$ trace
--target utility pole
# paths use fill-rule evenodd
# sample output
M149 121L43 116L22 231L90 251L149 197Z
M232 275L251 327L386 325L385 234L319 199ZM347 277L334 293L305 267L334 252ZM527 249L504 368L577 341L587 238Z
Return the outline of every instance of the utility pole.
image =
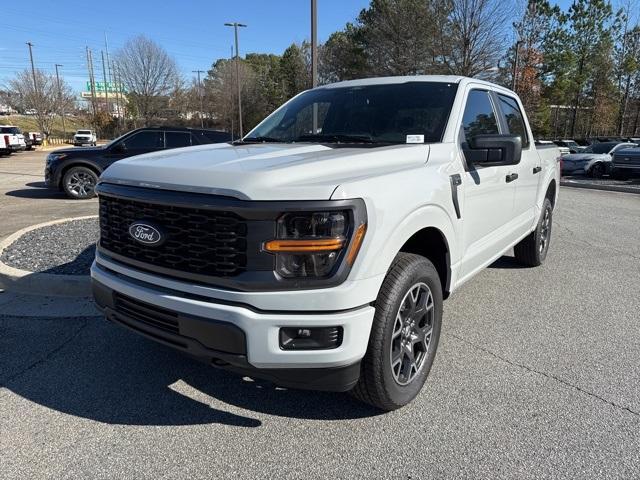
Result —
M223 25L235 28L234 29L235 39L235 49L236 79L237 87L238 103L239 125L239 138L243 138L242 112L241 97L241 86L240 77L239 58L238 35L238 27L247 27L247 25L236 22L231 23L226 23Z
M317 30L317 0L311 0L311 51L312 83L313 88L317 87L318 83L318 73Z
M311 0L311 65L312 87L313 88L317 87L318 83L317 35L317 0ZM318 130L318 106L316 102L313 103L312 120L312 133L316 134Z
M116 103L117 111L117 120L118 130L117 134L119 135L120 131L120 123L121 125L120 117L122 113L120 105L120 97L119 93L120 89L116 73L115 65L112 61L111 69L113 76L113 81L115 88Z
M104 51L101 51L102 64L103 76L103 81L104 85L103 85L105 97L105 108L106 112L110 114L109 102L108 95L108 90L107 77L105 65L105 60Z
M96 100L95 83L92 58L92 53L88 46L86 47L87 57L87 63L88 67L89 79L91 94L91 100L93 116L93 125L95 130L95 123L97 111L96 110Z
M65 116L64 103L62 99L62 94L59 76L59 72L58 67L64 66L60 64L55 64L56 77L58 93L58 97L60 104L61 115L63 132L63 136L66 142L66 135Z
M105 46L106 58L108 74L108 78L109 82L113 82L111 63L109 54L107 36L106 32L105 30L104 35Z
M513 68L512 83L511 89L515 92L517 84L517 80L516 79L518 66L519 48L521 42L518 40L515 45L515 51Z
M32 75L34 86L34 90L36 99L38 99L38 89L34 63L32 51L33 44L30 42L25 42L28 46L29 50Z
M197 73L198 90L199 94L200 106L200 112L201 128L204 128L203 119L203 92L202 90L200 74L205 72L206 71L198 70L194 70L196 71L192 71L192 73Z

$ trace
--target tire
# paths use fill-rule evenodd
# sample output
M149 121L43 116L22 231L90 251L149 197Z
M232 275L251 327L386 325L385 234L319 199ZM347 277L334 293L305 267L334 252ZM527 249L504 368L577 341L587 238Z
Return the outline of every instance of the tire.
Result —
M595 163L591 168L589 173L592 178L602 178L605 173L605 168L603 164L601 163Z
M88 199L95 196L95 187L98 180L98 176L92 169L82 166L77 166L71 168L65 172L62 181L62 187L67 196L73 199Z
M553 208L549 199L545 198L540 218L534 231L516 245L515 244L514 251L515 257L518 262L526 266L535 267L541 265L545 260L548 250L551 238Z
M376 300L376 310L370 335L367 351L362 361L359 381L351 392L354 397L379 409L389 411L397 409L408 404L418 395L426 380L436 354L442 322L442 288L439 276L433 264L422 256L405 253L399 253L389 270ZM425 307L415 312L416 305ZM412 365L409 350L414 357Z

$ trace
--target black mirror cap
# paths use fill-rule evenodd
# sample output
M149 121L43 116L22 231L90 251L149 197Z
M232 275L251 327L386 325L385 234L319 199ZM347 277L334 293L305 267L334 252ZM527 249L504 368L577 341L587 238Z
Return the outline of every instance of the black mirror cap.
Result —
M469 141L469 146L472 151L473 163L484 166L505 165L512 165L520 163L522 152L522 141L521 137L517 135L501 134L483 134L472 137Z

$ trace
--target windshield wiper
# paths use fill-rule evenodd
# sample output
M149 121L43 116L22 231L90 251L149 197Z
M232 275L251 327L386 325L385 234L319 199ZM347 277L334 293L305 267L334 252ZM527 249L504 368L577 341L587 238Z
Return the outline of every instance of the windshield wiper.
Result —
M298 142L306 142L310 141L325 142L348 143L381 143L375 141L368 135L354 135L337 133L335 134L306 134L298 137L293 141Z
M254 137L246 137L242 139L237 140L233 142L234 144L255 143L285 143L284 140L266 136L258 136Z

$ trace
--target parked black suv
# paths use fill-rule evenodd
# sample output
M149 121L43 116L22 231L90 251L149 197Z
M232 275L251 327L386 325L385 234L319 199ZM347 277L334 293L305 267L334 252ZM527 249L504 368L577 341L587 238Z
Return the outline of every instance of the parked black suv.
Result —
M65 192L72 199L86 199L95 196L94 189L100 174L109 166L116 161L136 155L159 150L206 144L227 142L231 140L231 135L227 132L203 129L164 127L146 127L131 131L104 146L61 149L47 155L45 171L45 181L50 188L56 188Z

